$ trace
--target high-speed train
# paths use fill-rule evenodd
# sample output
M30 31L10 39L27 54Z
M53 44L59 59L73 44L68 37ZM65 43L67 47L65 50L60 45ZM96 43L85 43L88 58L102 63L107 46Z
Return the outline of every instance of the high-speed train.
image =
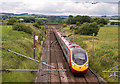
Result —
M72 41L66 36L62 33L58 31L60 30L56 29L55 28L54 32L57 39L62 49L67 60L69 66L73 74L74 73L87 73L88 69L88 59L87 52L82 48L74 42Z

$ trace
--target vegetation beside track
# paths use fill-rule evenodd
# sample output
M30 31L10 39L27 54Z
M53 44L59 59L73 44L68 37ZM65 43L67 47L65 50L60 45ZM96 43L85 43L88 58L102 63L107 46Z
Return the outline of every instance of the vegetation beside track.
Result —
M0 28L2 28L2 46L3 46L7 49L9 49L13 51L17 52L29 57L33 58L33 33L32 35L24 32L23 31L19 31L13 30L12 26L6 25L5 25L1 27ZM33 61L19 56L7 51L3 50L2 51L2 69L38 69L38 63L37 63ZM36 72L32 72L28 71L29 72L22 71L24 72L18 71L7 72L9 71L5 72L3 72L2 75L2 82L34 82L35 76L36 76ZM40 60L40 57L42 49L41 45L36 43L36 55L35 59L38 60ZM40 31L34 28L32 28L33 30L36 34L36 35L40 36ZM27 25L29 25L28 23Z
M82 35L74 34L74 33L71 29L70 31L70 26L60 29L60 31L64 33L65 35L69 36L69 38L78 44L87 51L89 57L89 61L90 65L89 66L94 70L102 77L104 78L104 73L101 71L106 71L117 65L118 65L118 64L120 60L120 58L118 56L118 26L110 26L112 25L108 26L101 27L99 31L97 36L95 36L95 42L94 46L95 45L94 59L92 62L92 38L94 37L86 35ZM111 82L118 82L118 79L114 80L114 77L110 77L112 78L105 79L106 81ZM112 74L108 74L106 75L107 77L111 75ZM113 69L117 71L118 71L118 68Z

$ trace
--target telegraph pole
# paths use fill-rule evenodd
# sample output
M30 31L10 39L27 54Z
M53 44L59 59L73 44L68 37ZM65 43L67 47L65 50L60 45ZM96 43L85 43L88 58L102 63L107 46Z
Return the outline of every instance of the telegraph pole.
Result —
M34 40L33 49L33 55L35 60L35 31L34 33L34 38L33 42Z
M93 34L93 41L92 52L92 61L94 58L94 32Z

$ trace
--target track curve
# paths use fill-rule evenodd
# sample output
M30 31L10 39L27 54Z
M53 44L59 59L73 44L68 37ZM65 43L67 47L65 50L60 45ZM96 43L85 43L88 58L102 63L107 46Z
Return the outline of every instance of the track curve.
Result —
M37 75L35 81L37 83L41 82L42 83L65 83L70 84L68 83L73 83L77 84L75 83L81 84L79 83L83 84L83 83L87 84L91 84L95 83L96 84L100 84L98 77L94 74L90 68L87 73L87 74L82 75L80 74L75 75L71 73L66 60L63 52L61 49L61 48L56 38L52 28L50 28L49 30L48 28L47 38L45 42L45 44L42 55L41 58L42 56L42 61L46 62L48 64L57 68L58 69L66 69L66 71L46 71L48 72L40 70L39 72L37 72ZM41 69L42 66L42 69L50 69L52 70L53 68L48 67L42 64L40 64L39 67L39 69Z

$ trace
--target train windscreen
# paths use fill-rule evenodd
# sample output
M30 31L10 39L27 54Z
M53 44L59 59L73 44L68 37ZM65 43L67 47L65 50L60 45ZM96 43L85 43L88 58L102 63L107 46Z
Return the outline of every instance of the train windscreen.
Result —
M72 53L72 57L74 62L79 65L83 65L87 60L87 56L84 50L84 53L83 50L74 49Z

